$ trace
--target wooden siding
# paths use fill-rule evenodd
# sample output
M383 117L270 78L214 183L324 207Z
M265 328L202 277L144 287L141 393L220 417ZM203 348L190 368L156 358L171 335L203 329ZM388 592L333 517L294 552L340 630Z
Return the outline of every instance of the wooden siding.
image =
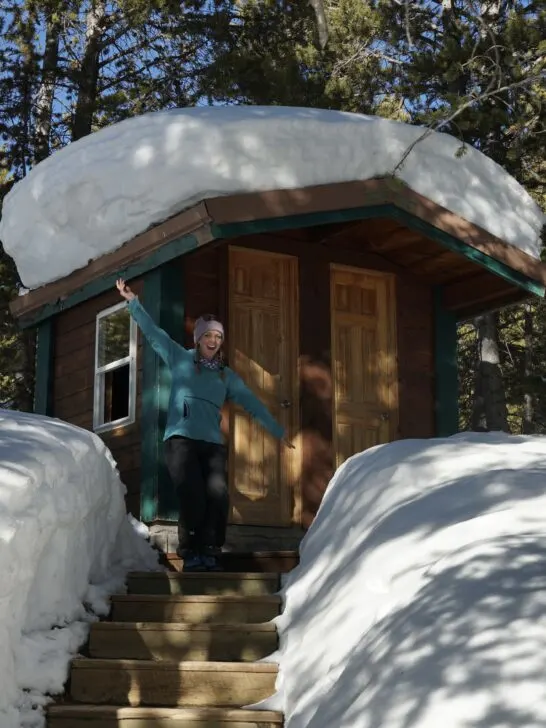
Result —
M99 312L119 302L119 294L113 290L56 316L55 335L55 360L53 378L53 416L89 430L93 428L94 365L95 357L95 337L96 317ZM140 425L142 374L141 338L139 333L136 415L135 424L103 433L102 438L113 454L127 489L126 501L128 509L138 518L140 509ZM131 283L134 292L141 293L142 281L138 280Z

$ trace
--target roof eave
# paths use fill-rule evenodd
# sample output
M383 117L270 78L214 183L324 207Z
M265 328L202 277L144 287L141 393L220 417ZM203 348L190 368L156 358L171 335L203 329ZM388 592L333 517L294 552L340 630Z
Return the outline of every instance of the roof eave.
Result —
M384 215L397 218L488 269L516 286L536 295L544 295L546 284L546 267L538 260L422 196L393 178L341 183L289 190L275 190L257 193L248 193L208 199L154 227L86 266L57 281L48 284L14 300L9 307L24 328L112 288L117 277L134 278L198 247L219 239L227 239L255 233Z

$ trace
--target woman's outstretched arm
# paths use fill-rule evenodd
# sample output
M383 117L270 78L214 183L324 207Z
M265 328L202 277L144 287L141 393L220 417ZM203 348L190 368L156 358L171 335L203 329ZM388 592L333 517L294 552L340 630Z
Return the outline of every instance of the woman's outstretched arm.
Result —
M116 283L116 287L121 295L128 303L128 310L141 330L146 339L161 359L169 366L171 366L175 353L186 352L186 350L174 341L164 330L157 326L141 304L135 294L123 279L119 278Z

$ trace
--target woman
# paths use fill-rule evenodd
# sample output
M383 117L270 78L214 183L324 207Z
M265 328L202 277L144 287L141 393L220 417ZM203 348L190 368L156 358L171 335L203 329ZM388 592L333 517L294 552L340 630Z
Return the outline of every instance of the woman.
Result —
M148 342L169 368L171 375L171 389L164 438L165 461L171 478L179 496L178 554L184 561L184 570L220 570L217 555L225 541L229 504L226 470L226 450L221 432L221 409L225 401L233 401L241 406L274 436L291 448L295 447L285 438L284 429L245 385L240 377L223 362L224 328L213 316L203 316L196 321L194 329L195 349L188 350L172 340L167 333L158 327L144 309L134 293L122 278L115 285L121 296L128 301L128 309Z

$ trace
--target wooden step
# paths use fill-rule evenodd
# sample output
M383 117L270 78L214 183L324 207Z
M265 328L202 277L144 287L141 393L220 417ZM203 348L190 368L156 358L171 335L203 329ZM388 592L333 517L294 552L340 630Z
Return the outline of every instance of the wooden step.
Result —
M299 555L297 551L290 551L285 551L224 552L219 556L219 560L225 570L231 572L279 573L288 573L299 564ZM172 571L181 571L183 567L183 560L175 553L166 553L162 559L162 563Z
M274 652L278 645L277 633L274 624L185 624L103 622L93 624L91 628L89 649L91 657L102 658L115 658L180 662L193 660L198 661L253 661L258 660Z
M275 691L277 665L269 663L191 662L170 663L139 660L113 660L80 658L72 661L70 690L72 700L79 703L126 705L132 706L189 707L195 706L210 707L239 707L256 703L272 695Z
M47 708L47 728L279 728L283 723L282 713L271 711L257 711L220 708L139 708L111 706L71 705L52 705Z
M180 622L192 624L229 623L263 623L273 619L280 613L281 599L278 595L245 596L235 595L194 595L190 596L142 595L116 595L111 598L112 608L112 620L118 622L158 622L175 623Z
M227 572L180 573L174 572L133 572L128 575L128 594L181 594L188 595L221 594L261 595L274 593L280 589L280 578L278 574L239 572L241 573Z

